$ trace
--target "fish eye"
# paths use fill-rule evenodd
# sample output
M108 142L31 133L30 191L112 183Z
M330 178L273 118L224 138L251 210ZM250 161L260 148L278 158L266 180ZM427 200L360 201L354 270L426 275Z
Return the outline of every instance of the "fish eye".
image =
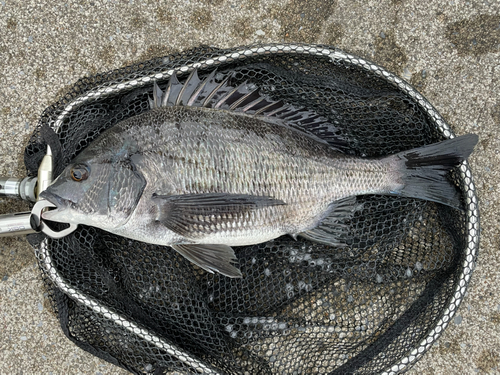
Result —
M87 166L81 164L77 164L71 169L70 173L71 177L74 181L80 182L87 179L89 175L89 170Z

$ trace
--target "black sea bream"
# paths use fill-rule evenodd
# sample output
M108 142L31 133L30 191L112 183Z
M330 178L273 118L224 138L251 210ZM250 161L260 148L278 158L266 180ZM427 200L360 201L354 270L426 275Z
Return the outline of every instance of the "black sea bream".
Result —
M164 93L155 85L151 110L121 122L104 132L77 156L42 196L58 207L44 214L45 219L62 222L94 226L125 237L150 243L170 246L197 265L210 272L216 271L231 277L241 277L240 271L232 265L235 255L231 247L260 243L288 234L335 246L344 246L341 221L351 217L358 206L355 196L365 194L389 194L426 199L459 208L459 191L445 178L446 172L468 157L477 142L477 136L470 134L378 159L368 159L349 156L341 152L346 143L331 132L321 139L313 133L319 129L332 128L327 119L307 109L298 109L281 102L274 102L260 95L256 86L246 83L232 88L229 75L216 80L215 72L202 81L194 70L182 85L173 75Z

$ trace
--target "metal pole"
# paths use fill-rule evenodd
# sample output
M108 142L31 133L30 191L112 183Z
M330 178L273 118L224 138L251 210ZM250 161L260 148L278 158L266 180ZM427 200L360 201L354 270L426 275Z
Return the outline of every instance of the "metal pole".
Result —
M38 178L36 177L14 178L4 177L0 177L0 197L19 198L33 202L37 201L36 200L36 196L35 194Z
M47 145L47 152L40 165L38 172L38 177L27 177L22 179L10 178L0 178L0 197L8 197L19 198L35 202L38 200L40 193L48 187L52 182L53 163L51 149ZM20 236L37 232L33 229L39 226L36 222L31 212L21 212L17 213L0 215L0 237L11 236Z
M17 236L25 235L37 232L33 229L31 225L31 212L27 211L29 212L24 212L9 214L0 215L0 237Z
M0 197L17 198L34 202L36 201L35 192L37 184L37 177L16 178L0 177ZM37 232L31 226L31 212L23 212L0 215L0 237L16 236L20 236Z

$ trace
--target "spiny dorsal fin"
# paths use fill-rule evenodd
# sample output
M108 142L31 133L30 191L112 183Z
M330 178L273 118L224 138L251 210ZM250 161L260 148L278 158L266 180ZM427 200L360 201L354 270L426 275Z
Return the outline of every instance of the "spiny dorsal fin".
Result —
M323 117L313 111L302 108L297 108L282 101L273 101L259 92L259 88L254 84L246 81L236 86L229 84L233 74L216 74L216 70L212 71L205 79L201 80L196 69L190 73L184 83L180 83L175 72L171 76L165 91L161 90L155 82L153 92L153 98L150 102L151 109L167 106L181 106L204 107L226 110L279 119L284 121L290 126L314 135L326 142L337 151L345 151L348 147L347 142L335 133L336 128Z
M197 70L193 70L187 79L178 95L174 105L187 105L187 104L193 95L194 91L198 88L201 81L197 74Z

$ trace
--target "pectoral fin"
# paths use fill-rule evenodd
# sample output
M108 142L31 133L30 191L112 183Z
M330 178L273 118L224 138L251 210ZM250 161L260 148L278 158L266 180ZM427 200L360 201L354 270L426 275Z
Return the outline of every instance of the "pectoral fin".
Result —
M231 225L235 222L242 221L243 217L253 211L266 207L286 204L282 201L268 197L239 194L209 193L211 194L190 194L170 196L155 195L152 200L157 203L159 213L158 220L169 229L189 239L198 239L210 234L227 229Z
M189 244L181 244L179 245L173 245L172 248L173 248L187 259L201 268L211 273L218 272L226 276L234 278L238 278L242 277L241 271L230 263L236 261L236 257L232 248L226 245Z

